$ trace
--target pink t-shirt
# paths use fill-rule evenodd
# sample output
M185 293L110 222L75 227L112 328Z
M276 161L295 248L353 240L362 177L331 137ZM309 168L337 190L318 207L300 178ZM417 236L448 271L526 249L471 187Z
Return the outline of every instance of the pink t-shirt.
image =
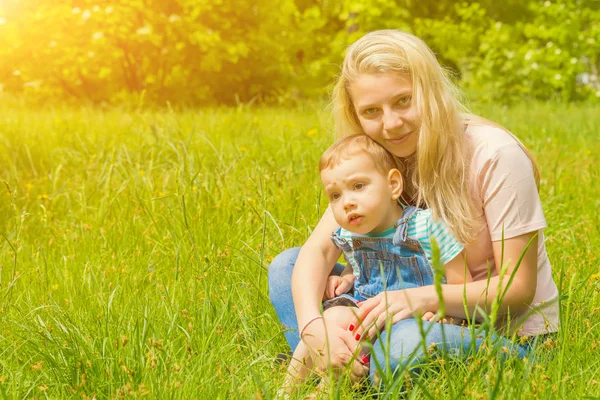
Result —
M528 336L558 331L559 321L558 291L552 276L550 262L546 252L543 229L547 226L536 185L531 162L521 147L509 133L497 127L470 122L465 132L474 149L471 167L471 187L473 195L481 202L481 218L485 227L475 241L466 248L467 263L475 280L486 280L489 266L492 276L497 275L493 256L492 241L501 241L504 224L504 238L507 239L538 230L538 268L536 293L529 311L512 317L511 326L518 326L516 334Z

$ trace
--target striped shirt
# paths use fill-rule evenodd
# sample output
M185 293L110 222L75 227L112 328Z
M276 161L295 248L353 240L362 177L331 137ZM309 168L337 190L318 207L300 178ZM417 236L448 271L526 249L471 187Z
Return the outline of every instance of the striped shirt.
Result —
M419 242L429 262L432 263L432 254L431 237L435 239L440 249L440 261L445 264L452 260L463 250L463 246L452 234L442 221L434 221L430 210L417 210L408 221L407 236ZM353 237L378 237L393 238L396 228L392 227L382 232L376 233L369 233L364 235L353 233L341 228L338 235L342 238L349 239Z

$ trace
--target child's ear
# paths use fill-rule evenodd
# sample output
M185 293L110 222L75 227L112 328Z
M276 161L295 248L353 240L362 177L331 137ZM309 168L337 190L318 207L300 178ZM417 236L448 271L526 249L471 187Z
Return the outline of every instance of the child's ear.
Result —
M390 186L392 190L392 199L397 200L401 195L403 191L403 179L401 174L398 169L391 169L388 174L388 179Z

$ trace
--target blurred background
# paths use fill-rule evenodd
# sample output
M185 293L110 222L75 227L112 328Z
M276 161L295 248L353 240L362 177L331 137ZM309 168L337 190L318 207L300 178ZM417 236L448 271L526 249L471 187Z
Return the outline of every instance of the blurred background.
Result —
M346 46L370 30L392 28L407 30L423 38L469 94L478 100L508 103L523 99L574 101L583 100L600 101L600 0L560 0L556 1L520 0L459 2L444 0L260 0L246 1L224 0L71 0L0 0L0 96L17 96L44 102L48 100L106 105L138 101L163 106L167 104L187 106L246 103L285 103L324 98L336 76Z

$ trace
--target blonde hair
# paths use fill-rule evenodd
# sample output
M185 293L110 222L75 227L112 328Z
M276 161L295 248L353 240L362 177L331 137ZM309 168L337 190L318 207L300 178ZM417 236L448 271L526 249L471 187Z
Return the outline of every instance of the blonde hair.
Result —
M416 190L414 201L417 205L431 209L434 219L441 219L461 242L466 244L473 240L482 228L478 217L482 207L470 193L469 175L472 151L464 135L465 117L461 114L467 110L459 100L460 92L453 83L430 49L422 40L411 34L396 30L381 30L366 34L348 48L339 77L332 94L332 102L336 131L340 136L363 132L349 92L349 85L362 73L396 73L409 75L412 79L413 89L412 100L419 115L419 126L417 150L414 158L400 159L403 175ZM537 167L532 159L535 172ZM530 158L526 149L521 145Z
M347 136L337 141L324 152L319 161L319 171L326 169L331 168L340 164L342 160L350 158L358 154L366 154L374 163L377 170L383 174L387 175L390 170L395 169L399 169L395 157L379 144L365 134L354 134L356 135Z

